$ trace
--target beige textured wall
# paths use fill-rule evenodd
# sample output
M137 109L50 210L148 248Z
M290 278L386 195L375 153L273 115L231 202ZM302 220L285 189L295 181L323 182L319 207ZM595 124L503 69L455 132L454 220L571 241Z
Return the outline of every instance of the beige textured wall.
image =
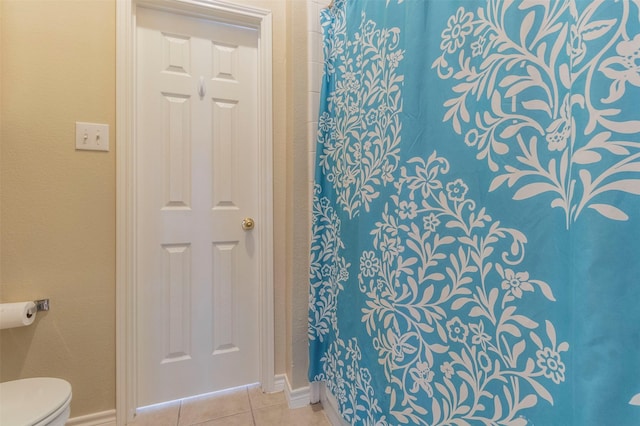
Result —
M308 28L307 23L308 1L299 1L293 0L288 10L287 26L292 36L288 38L289 64L288 72L289 110L289 140L287 153L289 173L287 192L290 205L289 238L291 249L288 253L287 306L289 307L287 321L287 374L291 388L296 389L307 385L308 353L308 339L307 335L308 313L309 241L309 190L307 111L308 105L307 73L308 65L307 44Z
M52 311L39 316L35 326L0 331L0 377L2 381L41 375L63 377L73 385L72 417L113 409L115 405L115 94L115 0L0 0L1 39L0 178L0 301L7 302L47 297L51 299ZM287 75L292 59L286 42L292 35L287 25L287 8L304 0L235 0L239 3L271 9L273 18L274 203L275 317L275 373L288 372L299 378L295 381L303 387L307 364L291 367L286 356L287 347L296 341L296 359L306 352L306 330L301 330L299 317L294 337L291 333L294 300L285 298L293 265L293 235L308 230L286 229L296 216L286 184L296 177L290 172L293 158L287 151L293 139L286 112L291 109L290 100L302 94L290 94ZM106 153L74 151L74 121L109 123L112 152ZM298 312L306 310L307 299L297 294Z
M38 1L2 0L2 124L1 156L2 208L0 297L3 302L50 298L52 311L38 316L35 326L0 331L0 377L1 381L41 375L63 377L73 385L72 416L114 408L115 401L114 301L115 293L115 152L75 152L75 120L110 124L111 146L115 143L115 3L111 1Z

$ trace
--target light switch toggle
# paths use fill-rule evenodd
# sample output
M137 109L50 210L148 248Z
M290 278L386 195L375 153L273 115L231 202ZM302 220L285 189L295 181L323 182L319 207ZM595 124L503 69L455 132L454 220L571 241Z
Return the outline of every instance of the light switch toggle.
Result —
M101 124L81 122L76 122L76 150L86 150L109 151L109 126L106 124Z

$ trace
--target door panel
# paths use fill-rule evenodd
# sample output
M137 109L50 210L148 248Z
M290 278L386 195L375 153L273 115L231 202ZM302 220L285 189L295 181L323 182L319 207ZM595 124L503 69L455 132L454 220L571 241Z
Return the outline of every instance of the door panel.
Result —
M258 343L258 233L241 229L242 219L258 213L257 52L257 31L189 16L137 8L136 143L136 230L136 297L138 356L138 405L142 406L246 384L258 381L259 350Z

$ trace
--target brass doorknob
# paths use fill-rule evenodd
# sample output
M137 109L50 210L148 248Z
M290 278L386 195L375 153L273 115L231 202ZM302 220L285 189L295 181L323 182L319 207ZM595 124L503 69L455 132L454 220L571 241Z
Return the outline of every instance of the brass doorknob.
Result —
M254 228L255 223L253 219L251 218L244 218L242 222L242 229L246 231L251 230Z

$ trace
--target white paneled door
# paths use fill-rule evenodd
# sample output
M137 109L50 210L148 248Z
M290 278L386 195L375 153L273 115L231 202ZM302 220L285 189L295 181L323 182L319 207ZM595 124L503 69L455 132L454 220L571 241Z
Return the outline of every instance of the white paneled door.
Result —
M258 297L259 223L252 229L245 219L258 213L258 191L257 32L253 29L228 25L198 17L138 8L136 29L136 184L136 247L137 395L138 407L259 381L259 314Z

